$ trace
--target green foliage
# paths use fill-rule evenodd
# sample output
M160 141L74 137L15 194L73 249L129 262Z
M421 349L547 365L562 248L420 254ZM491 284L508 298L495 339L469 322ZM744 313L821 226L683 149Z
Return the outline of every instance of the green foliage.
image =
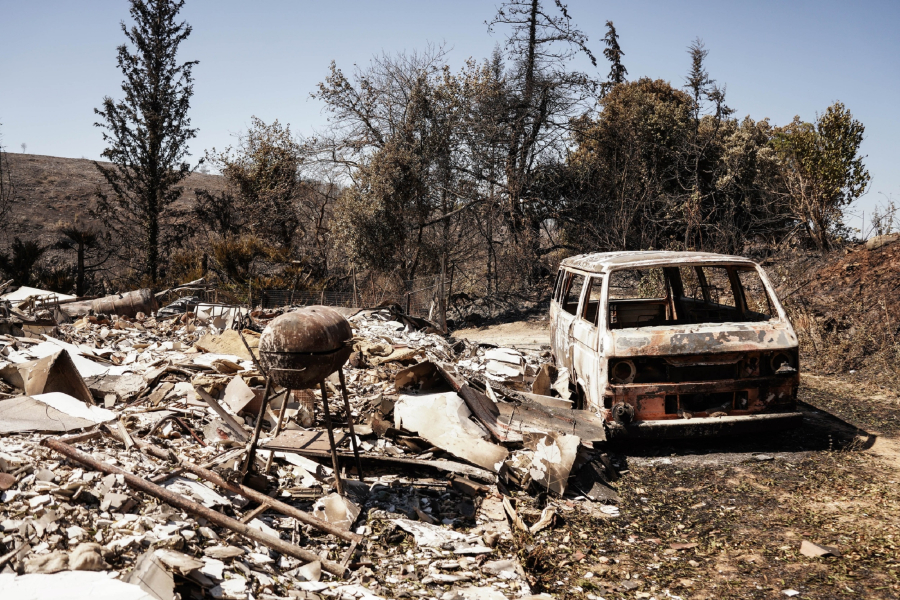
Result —
M250 235L242 235L242 236L230 238L215 242L212 246L212 255L223 274L228 280L242 286L254 281L259 275L259 270L255 267L258 260L265 259L272 261L283 261L284 257L277 248L272 247L256 236Z
M618 35L612 21L606 21L607 32L603 39L605 46L603 53L611 65L609 74L607 78L607 87L613 85L624 83L626 81L627 69L621 64L621 59L624 54L620 47L618 40Z
M836 102L818 117L815 124L803 122L797 117L788 125L777 131L771 142L783 166L783 177L789 193L791 208L795 216L821 250L830 248L842 224L842 210L866 191L870 178L859 152L865 129L842 103Z
M80 296L85 295L87 287L87 278L102 267L114 253L115 249L109 233L82 221L79 214L71 222L61 222L57 224L56 229L61 236L59 241L55 244L55 248L75 252L75 277L74 281L75 295Z
M264 238L284 248L290 248L300 225L295 206L302 184L299 171L302 162L300 145L294 140L289 126L282 126L277 120L268 125L256 117L251 117L251 128L241 138L237 148L230 147L221 153L213 149L206 154L205 160L221 172L228 182L229 190L216 198L199 190L197 213L208 227L217 234L227 236L242 231Z
M125 44L118 47L118 66L124 77L122 87L125 97L118 102L106 96L101 109L95 109L107 148L102 153L114 166L96 165L112 192L97 191L100 198L98 213L117 235L132 265L154 283L157 279L162 252L174 243L174 223L178 216L170 208L183 192L178 185L192 170L185 160L188 154L187 142L197 135L187 115L193 90L192 70L197 61L178 64L176 57L179 46L191 34L191 27L184 22L178 23L176 18L184 4L184 0L130 0L130 12L135 24L129 29L123 22L122 29L131 47Z
M840 105L830 108L815 126L797 121L786 128L773 128L767 120L732 119L721 92L703 68L706 51L698 41L692 47L692 65L686 89L680 92L664 81L643 78L615 86L601 101L597 114L573 121L575 150L546 193L561 195L560 226L568 245L579 251L658 248L701 249L743 253L750 244L761 243L773 248L798 232L798 223L821 249L838 232L842 208L860 195L869 179L857 150L862 137L862 126Z
M225 283L237 285L239 289L263 277L292 287L299 280L291 265L302 264L307 271L306 282L312 276L327 279L328 237L323 232L323 222L331 217L331 204L339 193L325 182L310 182L303 179L301 171L306 150L294 137L288 125L281 125L277 120L269 124L253 116L250 128L240 136L239 143L220 152L212 149L206 153L205 161L222 173L227 185L225 191L215 194L195 189L196 202L193 213L207 235L207 243L213 250L209 266Z
M13 283L18 286L29 286L35 281L38 273L37 263L48 249L35 241L27 240L23 241L19 237L15 237L8 253L0 253L0 270L9 278L13 279Z

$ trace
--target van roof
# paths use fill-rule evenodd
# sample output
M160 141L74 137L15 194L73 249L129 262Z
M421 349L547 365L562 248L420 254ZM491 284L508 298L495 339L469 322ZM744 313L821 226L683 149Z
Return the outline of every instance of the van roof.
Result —
M754 261L743 257L705 252L652 251L630 251L626 252L611 252L584 254L565 259L560 263L560 267L568 267L591 272L599 272L621 267L632 266L650 266L680 263L723 263L732 264L755 265Z

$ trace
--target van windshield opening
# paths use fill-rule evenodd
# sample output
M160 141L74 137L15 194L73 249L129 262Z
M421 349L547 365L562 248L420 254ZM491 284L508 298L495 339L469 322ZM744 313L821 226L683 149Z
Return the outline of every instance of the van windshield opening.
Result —
M608 323L610 329L617 329L666 325L713 324L732 322L756 322L770 320L776 316L772 301L756 269L751 266L737 265L693 265L677 264L644 269L621 269L609 273L608 296Z

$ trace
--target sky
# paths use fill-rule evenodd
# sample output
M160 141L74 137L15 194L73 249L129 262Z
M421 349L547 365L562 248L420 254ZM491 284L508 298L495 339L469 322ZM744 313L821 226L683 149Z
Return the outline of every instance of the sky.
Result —
M682 87L689 64L687 46L699 36L709 51L707 66L711 76L727 88L727 101L739 117L768 118L775 125L787 123L796 115L809 122L835 101L842 101L867 129L862 149L872 180L868 194L854 206L850 224L860 228L862 215L891 198L900 203L900 121L896 108L900 99L900 3L895 0L843 1L630 0L626 2L568 0L569 12L600 60L596 72L604 78L609 69L601 55L606 20L613 20L619 35L629 79L648 75ZM505 39L503 29L490 34L485 24L495 13L500 2L468 0L332 0L328 2L304 0L188 0L181 14L194 31L181 47L179 59L200 61L194 70L195 89L190 116L199 133L190 146L195 161L209 148L225 149L249 125L251 116L290 124L292 131L308 135L327 126L327 114L311 94L325 77L332 60L347 73L356 65L365 66L373 55L423 49L430 43L447 47L449 65L459 69L467 58L484 59ZM29 154L98 159L105 147L92 110L107 96L120 99L122 77L116 66L116 47L125 41L119 23L129 18L127 0L0 0L0 142L11 152L21 152L23 142ZM584 59L574 67L591 72L592 66Z

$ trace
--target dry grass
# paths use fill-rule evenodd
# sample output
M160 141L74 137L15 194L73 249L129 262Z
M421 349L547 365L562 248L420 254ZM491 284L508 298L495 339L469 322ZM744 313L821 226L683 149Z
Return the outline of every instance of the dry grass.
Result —
M861 245L822 256L799 253L777 257L766 265L800 338L803 369L825 375L853 375L859 372L864 379L900 391L900 305L896 301L900 288L900 242L869 251Z
M4 236L40 241L44 246L55 242L57 238L53 228L57 222L74 219L78 214L86 218L89 211L96 206L96 190L105 182L91 160L65 158L26 154L8 153L10 169L15 186L15 192L10 219L4 230ZM193 204L193 190L198 187L216 193L225 188L221 176L194 173L187 178L183 185L186 192L175 208L187 208Z

